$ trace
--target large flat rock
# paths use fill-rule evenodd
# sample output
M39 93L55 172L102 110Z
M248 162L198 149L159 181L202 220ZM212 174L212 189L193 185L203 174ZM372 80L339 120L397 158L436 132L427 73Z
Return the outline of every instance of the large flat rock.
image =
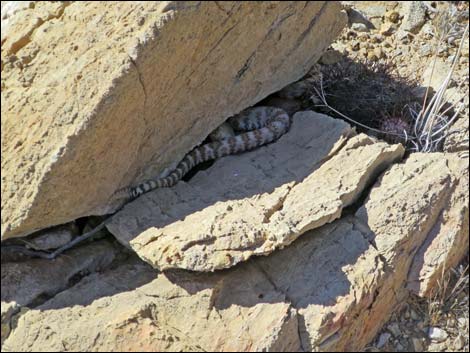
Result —
M124 351L362 351L408 294L407 286L414 261L431 238L453 225L457 228L449 234L455 237L453 244L468 245L468 223L457 221L468 219L468 209L453 200L468 200L461 189L465 184L460 167L464 161L456 161L452 155L436 154L413 154L403 163L393 165L376 181L363 205L357 212L308 232L288 246L265 257L255 257L230 269L211 273L197 273L171 269L160 274L145 263L132 261L115 269L90 275L39 305L29 304L29 309L12 315L12 331L6 335L2 350L21 351ZM30 286L19 285L7 300L12 301L30 291ZM464 213L451 223L449 216L460 214L459 210ZM2 279L2 293L10 282ZM440 256L442 262L450 256Z
M414 258L408 275L407 288L417 295L425 297L431 295L436 288L444 273L450 269L455 268L466 254L468 254L469 246L469 158L461 158L458 154L444 153L446 154L437 153L432 156L427 156L418 154L416 158L430 160L437 164L445 165L444 169L451 175L450 184L446 194L442 197L444 204L438 218L427 236L425 241L420 247Z
M266 255L289 244L303 233L339 218L343 209L352 204L375 177L389 165L402 157L404 152L401 145L389 145L383 142L377 142L362 134L354 137L351 128L343 121L312 112L301 112L294 115L291 130L274 143L250 152L217 160L209 169L199 173L188 182L180 182L172 188L155 190L140 197L114 216L108 228L119 241L132 249L143 259L158 269L180 268L199 271L210 271L230 267L255 255Z
M95 243L74 249L65 256L58 258L52 262L41 259L33 259L23 262L9 262L3 263L4 258L2 254L1 277L1 338L2 342L9 333L12 326L12 317L23 309L38 305L69 287L73 282L86 275L107 269L119 254L119 249L107 240L102 240Z
M346 24L346 15L340 11L340 2L176 2L31 2L2 17L1 103L2 239L30 234L36 230L63 223L83 216L108 213L115 207L112 196L116 190L156 176L182 159L186 153L226 119L303 76Z
M297 319L282 293L276 290L266 277L256 268L246 267L226 276L197 276L180 272L175 274L157 274L150 268L141 264L129 264L101 275L92 276L40 306L19 317L17 327L4 344L8 349L28 351L38 347L42 350L105 351L296 351L300 348L297 333ZM22 343L17 335L24 334Z

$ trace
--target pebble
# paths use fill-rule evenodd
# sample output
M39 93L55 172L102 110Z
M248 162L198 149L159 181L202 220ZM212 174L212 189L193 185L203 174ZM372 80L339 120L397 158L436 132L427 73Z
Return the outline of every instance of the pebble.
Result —
M447 57L449 54L447 48L443 47L440 47L438 50L438 56L445 57Z
M384 23L380 28L380 34L388 36L392 35L396 30L396 25L392 23Z
M453 59L457 56L454 54L452 56L451 54L448 58L447 56L446 62L451 63L455 60Z
M329 65L330 65L334 64L338 62L342 59L342 55L339 51L335 50L328 50L322 55L321 60L322 64Z
M420 32L421 32L420 34L426 39L432 39L434 36L434 30L433 26L429 23L426 23L422 28Z
M430 327L428 333L428 337L432 340L437 342L441 342L446 340L448 336L447 332L440 328L436 327Z
M409 35L411 34L407 32L402 30L398 30L396 34L396 38L403 44L409 44L411 40L412 36L413 35Z
M358 53L359 55L363 57L367 57L367 55L368 53L366 48L361 48Z
M369 32L369 28L363 23L353 23L351 27L354 30L358 32Z
M432 51L432 48L430 44L426 43L427 44L422 45L419 50L421 55L424 56L430 55Z
M446 327L455 328L456 328L458 323L457 320L453 317L449 317L447 320Z
M426 7L422 1L411 1L405 3L403 7L404 17L402 25L403 29L410 32L415 34L419 32L419 31L426 21Z
M394 337L399 337L401 335L401 331L397 323L393 323L388 326L388 330L392 333Z
M60 247L66 244L72 240L74 236L78 236L79 232L78 228L75 223L71 222L64 225L61 225L44 230L34 234L31 239L28 239L29 246L36 250L46 250L55 249Z
M419 320L419 317L415 310L411 309L410 311L410 315L413 320Z
M468 318L461 317L457 319L459 326L462 327L468 326Z
M412 340L413 347L415 352L420 352L424 351L424 347L423 344L422 339L415 337L413 337Z
M377 57L378 58L380 59L384 57L385 56L383 50L379 47L375 47L377 48L374 48L373 52Z
M398 23L399 19L400 19L400 15L397 11L393 10L386 12L385 18L389 21L393 23Z
M428 330L428 328L426 327L424 322L423 321L419 321L416 326L417 326L418 329L423 332L427 332Z
M367 42L369 44L370 35L367 33L361 33L358 35L358 39L363 42Z
M383 35L379 34L375 34L371 36L371 43L381 43L384 39Z
M387 332L383 332L379 337L379 339L377 344L377 348L381 348L385 346L388 342L391 336L391 334Z
M447 349L447 345L444 343L431 343L428 347L428 349L427 350L431 352L446 351Z
M464 346L466 342L465 343L465 338L460 334L459 334L454 341L454 348L458 350L459 350L463 349Z

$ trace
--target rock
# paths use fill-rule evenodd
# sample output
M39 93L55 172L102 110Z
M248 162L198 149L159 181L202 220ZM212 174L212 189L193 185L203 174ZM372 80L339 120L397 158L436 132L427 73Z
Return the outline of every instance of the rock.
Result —
M273 96L271 96L267 98L260 102L260 105L277 107L282 109L286 112L291 116L292 116L297 112L303 110L303 105L301 100L295 99L290 99Z
M431 45L429 43L425 43L419 47L419 49L420 55L425 56L431 55L432 51Z
M386 15L385 13L385 18L389 21L393 23L398 23L398 22L400 18L400 13L395 10L389 10L391 11L387 11Z
M375 336L407 294L405 287L411 260L430 232L439 226L443 209L456 189L445 154L415 154L402 163L392 165L375 183L364 203L357 212L308 232L290 245L265 257L256 257L229 270L212 273L198 273L176 270L157 273L148 266L135 261L82 279L73 286L21 314L3 345L13 351L58 350L77 350L103 351L132 350L173 351L177 350L244 351L362 351ZM356 137L328 156L328 162L347 148L352 156L362 141ZM20 297L25 295L20 288L12 294ZM309 188L311 193L316 193L314 188Z
M377 58L381 59L385 57L385 54L381 47L377 47L373 49L373 52Z
M382 142L376 142L362 134L346 140L351 133L350 127L342 121L312 112L300 112L295 115L290 131L274 143L251 152L219 159L208 169L197 174L187 183L181 182L169 189L158 189L145 195L124 207L107 226L110 232L124 245L131 248L143 259L159 270L179 268L197 271L211 271L230 267L255 255L266 255L278 248L286 246L308 230L319 227L340 217L342 209L353 203L372 179L391 163L400 159L404 151L401 145L390 146Z
M383 23L380 28L379 33L386 36L390 36L391 35L396 31L397 27L395 24L391 23Z
M401 27L403 30L408 31L414 34L417 34L426 21L426 10L427 8L423 1L410 1L403 4L403 10L404 16L403 21Z
M367 59L371 61L378 61L379 59L376 54L372 51L371 51L367 53Z
M353 23L351 27L354 30L358 32L369 32L369 29L365 24L361 23Z
M374 27L373 23L368 19L368 17L359 11L351 7L347 7L346 10L348 17L348 23L350 27L355 30L354 25L361 25L363 26L358 26L362 29L366 28L368 30L373 29Z
M97 271L101 271L107 268L117 256L118 250L109 241L104 240L71 250L67 254L56 259L52 262L44 259L30 259L24 262L1 263L1 307L2 341L8 336L12 318L19 313L22 308L37 305L47 300L63 290L75 279Z
M420 31L420 37L421 35L423 39L431 40L435 35L435 30L433 25L429 21L422 26L422 27Z
M75 223L71 222L67 224L55 227L41 231L37 233L30 239L25 239L27 246L32 248L36 250L46 250L55 249L60 247L70 242L74 236L79 235L79 230Z
M360 49L360 45L359 41L353 41L350 43L350 47L352 51L358 51Z
M392 333L395 338L401 337L402 335L402 333L397 323L395 322L391 324L390 324L387 329Z
M368 53L368 52L367 48L361 48L358 53L358 57L367 57Z
M463 335L459 334L455 339L453 343L453 345L456 350L460 350L463 349L466 343L465 337Z
M370 232L368 236L369 240L376 248L387 267L394 275L394 282L381 287L380 293L385 296L385 291L391 291L394 298L392 302L401 301L395 298L403 295L403 287L408 281L408 276L413 258L420 256L416 253L428 236L441 226L443 210L447 207L449 199L461 193L455 191L456 181L452 176L453 170L444 154L439 153L431 154L414 153L410 155L404 163L394 165L380 178L372 189L364 204L356 213L356 218L365 225ZM378 297L374 300L383 304L382 298ZM378 322L386 322L381 317ZM457 205L456 212L460 212Z
M411 40L413 37L410 33L401 29L399 29L396 33L396 37L398 41L402 44L408 44L412 41Z
M463 317L459 317L457 320L459 325L459 327L463 328L467 327L469 322L468 323L468 318Z
M447 345L446 342L431 342L427 348L428 351L431 352L445 352L449 350Z
M414 351L415 352L422 352L424 351L424 347L422 339L417 337L412 337L412 339L411 339Z
M415 310L411 309L410 311L410 315L412 319L416 321L419 320L420 317L419 316L416 312Z
M362 42L361 45L362 46L370 45L370 34L368 33L366 33L362 32L364 33L359 33L357 37Z
M270 2L195 3L189 2L35 2L33 8L24 9L9 17L7 31L2 26L2 220L1 239L23 236L44 228L68 222L79 217L109 213L117 207L113 202L112 195L118 189L157 175L181 160L187 152L230 116L257 102L291 82L300 79L317 60L346 23L346 14L342 15L339 2L282 3Z
M380 34L373 34L371 37L370 42L375 44L382 43L383 39L384 41L384 36Z
M383 348L388 342L391 336L390 333L386 332L383 332L379 337L379 339L377 344L377 348Z
M440 328L436 327L430 327L428 333L428 337L432 340L438 342L442 342L446 340L448 336L447 332L444 330Z
M421 81L424 86L430 86L436 91L442 83L448 74L451 67L450 63L446 63L443 59L437 58L434 67L434 71L431 64L424 70Z
M469 241L468 237L469 231L469 182L468 159L464 159L455 154L436 154L446 163L446 167L449 172L449 180L452 191L444 197L441 213L436 221L436 226L432 229L416 254L409 271L407 288L416 294L423 297L428 296L437 285L442 276L442 273L456 266L468 251Z
M325 65L332 65L338 63L343 57L343 56L339 51L335 50L327 50L322 56L320 60L321 63Z
M287 248L268 257L260 257L229 270L213 273L195 273L179 271L156 273L147 266L137 263L125 264L115 269L86 277L75 285L20 316L16 326L3 345L12 350L61 350L65 346L68 350L117 351L129 350L172 351L178 350L235 351L294 351L363 349L378 329L376 323L384 314L379 307L387 302L375 303L370 289L376 288L378 279L386 278L382 263L375 263L378 253L350 217L310 232Z
M467 156L468 159L469 143L469 116L468 111L462 114L460 118L455 121L451 128L454 132L446 137L444 144L444 151L448 152L452 152L461 153Z
M298 331L298 318L296 312L281 291L275 288L263 271L250 264L229 273L203 275L180 272L158 274L142 264L132 263L123 265L115 270L92 276L81 281L74 287L56 296L37 308L22 315L16 328L4 344L12 349L35 350L37 346L52 350L62 350L64 346L69 350L150 351L297 351L301 349Z
M356 12L361 12L362 16L366 18L378 29L381 25L384 14L391 10L396 8L399 2L391 1L376 1L372 2L368 1L343 1L342 4L347 4L353 7ZM351 17L350 13L353 11L348 10L348 15Z

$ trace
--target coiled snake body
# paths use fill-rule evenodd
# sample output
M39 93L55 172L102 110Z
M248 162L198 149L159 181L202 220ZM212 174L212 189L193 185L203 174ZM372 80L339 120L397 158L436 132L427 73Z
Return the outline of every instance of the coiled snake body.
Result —
M250 108L233 117L228 119L228 123L236 132L243 132L238 135L225 137L219 140L199 146L188 153L172 172L167 177L145 181L135 187L120 189L118 193L131 200L145 193L158 188L170 187L176 184L187 173L197 165L203 162L246 151L248 151L276 140L282 135L287 132L290 126L290 120L288 114L283 110L279 108L266 106Z

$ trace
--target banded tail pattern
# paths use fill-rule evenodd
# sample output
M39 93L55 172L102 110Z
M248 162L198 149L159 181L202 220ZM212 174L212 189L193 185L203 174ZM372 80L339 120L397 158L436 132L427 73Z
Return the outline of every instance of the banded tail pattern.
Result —
M143 194L157 188L170 187L176 184L189 171L197 165L203 162L229 155L251 150L276 140L282 135L287 132L290 126L290 120L288 115L284 110L274 107L255 107L246 110L235 116L228 119L228 123L232 126L234 130L242 133L238 135L225 138L221 140L199 146L186 155L173 171L166 177L158 179L146 181L135 187L122 190L128 198L134 199Z

